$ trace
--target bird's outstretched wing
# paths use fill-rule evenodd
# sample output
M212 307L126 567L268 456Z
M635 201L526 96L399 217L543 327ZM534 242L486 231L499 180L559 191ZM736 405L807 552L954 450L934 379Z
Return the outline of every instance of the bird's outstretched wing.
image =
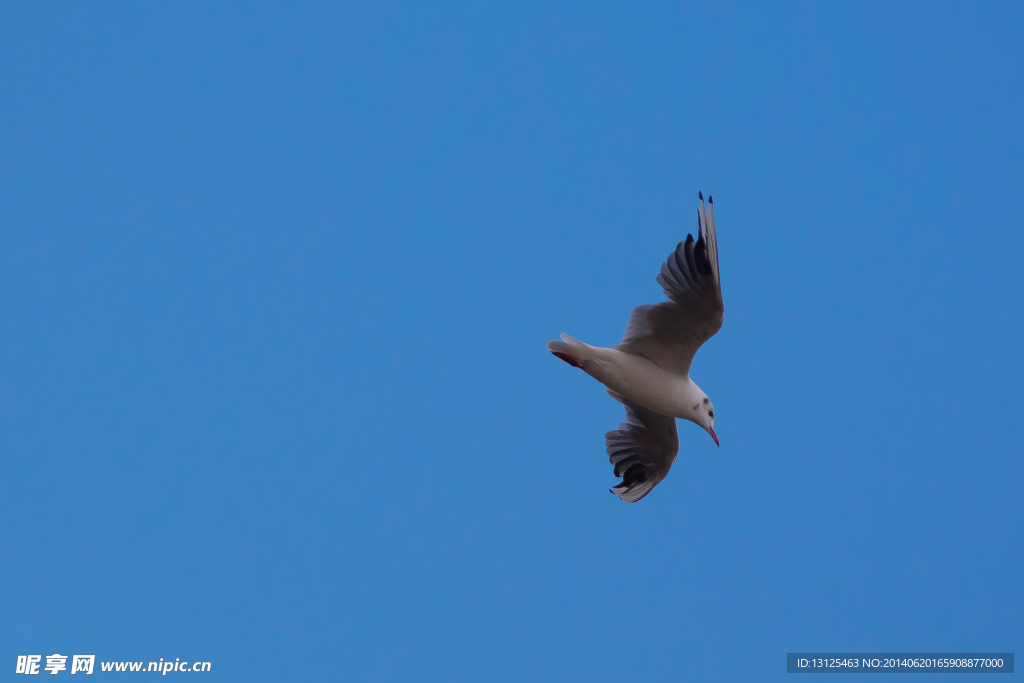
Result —
M698 208L698 237L696 242L690 233L663 264L657 280L669 300L658 304L638 306L633 310L621 343L616 348L625 352L645 357L664 369L682 376L687 376L694 356L699 347L721 328L724 317L724 309L719 272L717 242L711 197L707 210L702 199Z
M677 455L679 443L675 419L652 411L637 404L612 390L607 390L610 396L625 406L626 422L620 424L618 429L605 433L606 449L616 477L622 477L622 482L610 490L626 503L639 501L666 477Z

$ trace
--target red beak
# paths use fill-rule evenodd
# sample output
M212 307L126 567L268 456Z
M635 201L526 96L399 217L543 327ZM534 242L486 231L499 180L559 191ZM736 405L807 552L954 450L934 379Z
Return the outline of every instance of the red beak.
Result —
M708 430L709 433L712 437L717 446L720 447L719 439L718 438L713 428L709 427Z

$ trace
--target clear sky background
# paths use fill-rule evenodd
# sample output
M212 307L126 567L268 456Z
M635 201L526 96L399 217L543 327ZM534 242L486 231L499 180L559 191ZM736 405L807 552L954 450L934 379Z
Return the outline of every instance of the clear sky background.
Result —
M787 651L1024 652L1024 523L1022 450L1024 398L1024 11L1020 3L595 4L93 3L7 3L0 11L0 505L0 678L13 680L17 654L92 653L100 660L211 660L205 680L584 681L783 680ZM623 413L595 381L552 357L543 345L563 331L600 346L618 342L632 306L662 299L654 278L663 259L694 225L697 190L715 195L726 315L723 330L699 352L691 373L715 403L721 450L695 425L680 423L681 453L668 479L635 506L617 500L602 438Z

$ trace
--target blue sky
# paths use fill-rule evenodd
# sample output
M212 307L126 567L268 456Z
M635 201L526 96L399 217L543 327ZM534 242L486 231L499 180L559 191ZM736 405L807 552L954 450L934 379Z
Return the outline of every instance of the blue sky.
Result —
M65 3L5 5L0 13L0 455L6 487L0 502L0 671L12 678L17 654L94 653L98 660L211 660L206 680L497 681L782 680L787 651L1021 652L1024 648L1022 461L1024 259L1024 12L1019 3L594 4L198 3ZM654 279L661 261L695 224L696 191L715 195L726 316L723 330L698 353L691 374L714 401L721 450L695 425L680 424L681 453L668 479L635 506L617 500L602 438L623 416L595 381L551 357L543 345L563 331L599 346L617 343L632 306L662 298Z

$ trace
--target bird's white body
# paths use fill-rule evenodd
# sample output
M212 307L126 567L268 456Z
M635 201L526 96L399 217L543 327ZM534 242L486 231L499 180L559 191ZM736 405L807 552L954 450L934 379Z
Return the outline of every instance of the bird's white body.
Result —
M689 420L701 425L696 409L707 396L688 376L681 376L665 370L642 356L626 353L617 349L591 346L573 339L570 343L585 372L613 391L659 414Z

